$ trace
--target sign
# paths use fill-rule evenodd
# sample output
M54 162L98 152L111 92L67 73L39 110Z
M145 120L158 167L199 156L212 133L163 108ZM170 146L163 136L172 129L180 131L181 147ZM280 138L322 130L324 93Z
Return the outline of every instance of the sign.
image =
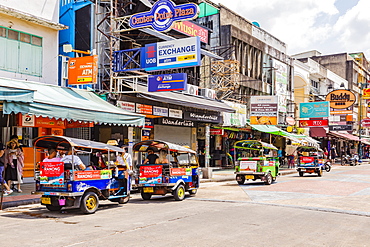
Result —
M324 126L328 126L328 120L300 120L299 123L299 127L303 128L306 127L315 127Z
M370 88L365 88L363 89L362 98L365 99L370 99Z
M273 92L277 97L278 95L278 111L281 112L286 113L287 111L287 97L288 91L287 93L288 77L288 65L276 60L273 60L273 65L275 72L275 92Z
M136 107L135 104L135 103L128 102L122 101L117 101L117 107L118 107L124 110L131 112L135 112Z
M229 101L224 101L225 105L226 104L235 110L235 113L229 113L223 112L223 126L231 126L244 127L246 124L246 114L247 112L246 105L241 104Z
M184 21L180 22L176 22L173 26L173 30L175 30L188 36L194 37L199 36L201 42L208 44L208 39L209 35L208 34L208 30L192 22L188 21Z
M151 129L142 129L142 137L141 139L142 141L149 140L151 131L149 130Z
M26 127L34 127L35 125L35 116L30 114L26 114L24 115L20 115L22 116L21 121L21 126Z
M356 97L354 93L349 90L335 90L326 95L326 101L329 101L330 103L330 107L336 109L344 109L349 107L353 105L356 101Z
M66 128L74 128L89 127L94 127L94 123L90 122L85 122L71 121L67 121L66 124Z
M149 118L145 118L145 120L144 127L147 128L151 129L154 128L154 123L153 119Z
M302 156L301 158L300 156L300 161L303 163L310 163L314 162L314 157L310 157Z
M240 161L240 171L251 171L256 172L257 168L257 161Z
M191 168L171 168L170 171L170 176L191 176L192 174Z
M210 134L213 135L224 135L224 129L210 129Z
M147 183L156 184L161 183L162 179L162 165L157 165L155 166L141 166L140 168L139 183Z
M182 91L187 90L187 74L185 73L176 73L178 74L173 74L153 75L149 75L148 78L148 92L170 91Z
M334 111L330 111L330 115L340 115L353 114L353 110L338 110Z
M278 97L274 96L251 96L250 109L250 124L255 125L277 125L278 103Z
M200 41L199 37L191 37L187 38L162 42L149 44L145 45L142 49L141 56L141 66L147 71L164 70L174 68L179 68L197 66L201 65L200 46Z
M330 126L329 127L329 131L351 131L353 130L353 126L351 125L332 125Z
M362 127L370 127L370 118L365 118L361 120L361 123Z
M168 108L159 107L155 106L153 106L153 115L168 117L168 112L169 114Z
M169 30L172 26L175 21L189 20L194 19L198 16L199 8L196 4L192 3L177 5L171 0L158 0L153 6L150 11L138 13L131 16L129 22L129 26L133 28L138 28L151 27L155 30L161 32Z
M40 162L40 184L49 184L49 185L53 184L58 185L63 185L64 183L64 163L62 162Z
M329 117L329 102L327 101L323 101L321 102L314 102L300 103L299 108L300 109L299 113L300 118L316 118Z
M94 84L98 83L97 82L98 66L98 57L99 56L95 55L93 56L89 56L74 58L70 58L68 62L68 84L71 85Z
M296 121L295 120L293 117L286 117L286 119L285 119L287 124L291 126L294 126Z
M136 112L139 113L148 115L152 115L153 112L152 107L151 105L139 104L137 102L136 107Z
M59 119L57 120L54 118L51 119L47 117L36 117L35 122L35 127L38 127L53 128L53 127L65 129L66 127L66 121L64 120Z
M184 119L186 120L190 120L202 122L220 123L221 122L221 118L219 115L215 114L211 114L207 113L208 114L200 113L188 112L184 112Z
M172 119L166 118L161 118L160 120L160 124L165 125L179 126L188 127L194 127L196 126L195 122L187 120Z
M74 179L75 181L88 180L93 180L108 179L112 178L112 170L87 170L83 171L75 171L74 174Z
M182 110L170 109L169 110L169 117L174 118L178 118L182 119Z

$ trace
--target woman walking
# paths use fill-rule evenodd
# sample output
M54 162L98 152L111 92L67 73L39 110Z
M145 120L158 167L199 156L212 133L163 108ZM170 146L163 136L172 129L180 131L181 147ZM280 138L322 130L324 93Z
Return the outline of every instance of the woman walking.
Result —
M23 175L24 159L24 155L20 147L18 142L16 140L12 140L7 143L7 147L4 154L5 158L5 179L7 182L9 187L11 187L11 184L17 184L17 190L20 194L22 192L21 187L21 183L23 183Z

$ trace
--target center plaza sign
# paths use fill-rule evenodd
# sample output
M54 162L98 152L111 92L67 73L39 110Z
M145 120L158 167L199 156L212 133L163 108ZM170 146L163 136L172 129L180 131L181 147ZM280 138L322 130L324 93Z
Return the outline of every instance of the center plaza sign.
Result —
M192 3L183 4L179 5L175 5L172 1L168 0L160 0L155 3L150 11L138 13L131 16L129 22L130 27L134 28L138 28L151 27L155 30L161 32L169 30L172 26L175 21L179 21L195 19L198 15L199 11L199 8L196 4Z

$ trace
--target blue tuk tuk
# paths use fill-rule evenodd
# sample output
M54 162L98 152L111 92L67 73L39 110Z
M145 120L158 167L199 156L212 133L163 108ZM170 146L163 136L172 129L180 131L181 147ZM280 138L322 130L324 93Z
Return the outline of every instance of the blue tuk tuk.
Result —
M36 194L41 195L41 204L51 211L58 211L64 208L80 208L83 213L90 214L95 212L99 206L99 200L109 200L121 204L128 203L130 196L130 181L129 168L125 164L119 163L117 158L124 152L121 148L103 143L62 136L43 136L35 139L33 143L35 155L34 167L36 187L32 194ZM45 153L49 147L57 149L60 154L66 150L72 150L72 163L66 163L58 161L48 162L36 162L37 152ZM74 165L73 159L77 159L75 155L81 159L88 168L84 170L80 170L79 166Z

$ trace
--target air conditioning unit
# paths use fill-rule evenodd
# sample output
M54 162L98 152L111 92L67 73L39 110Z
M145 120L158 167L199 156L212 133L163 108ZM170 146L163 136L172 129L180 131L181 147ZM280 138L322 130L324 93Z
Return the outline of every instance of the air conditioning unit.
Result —
M201 89L200 92L200 94L205 97L211 99L215 99L216 97L216 91L211 89L203 88L205 89Z
M187 85L187 89L186 93L192 95L198 95L198 86L193 85L189 84Z

